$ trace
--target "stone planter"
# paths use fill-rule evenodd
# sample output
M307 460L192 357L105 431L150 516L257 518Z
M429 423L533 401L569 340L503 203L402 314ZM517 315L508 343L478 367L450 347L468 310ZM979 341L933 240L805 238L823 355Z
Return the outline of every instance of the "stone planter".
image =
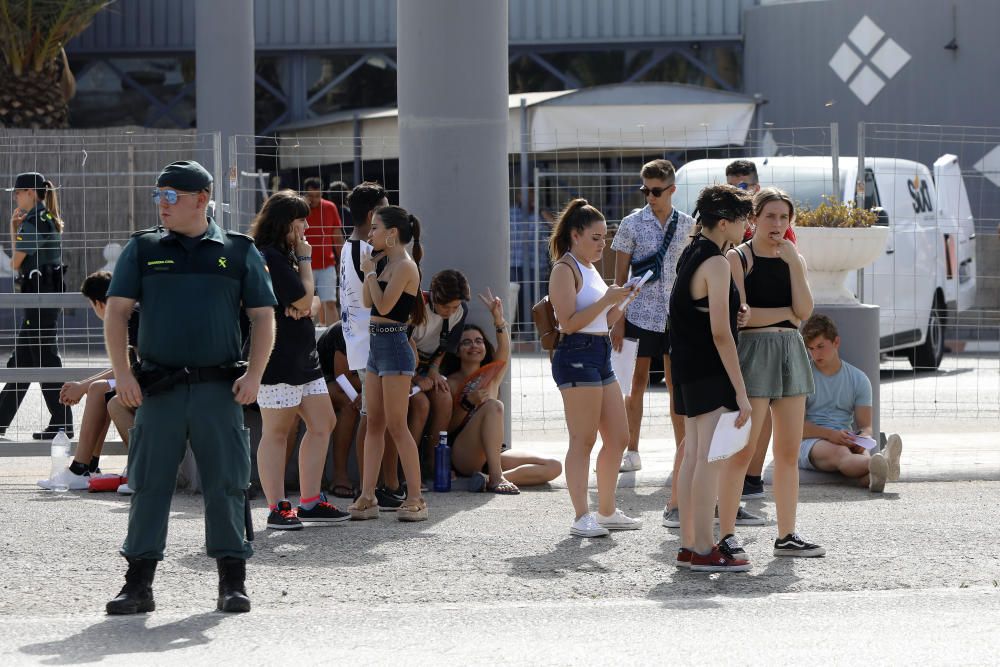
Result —
M866 228L795 227L799 253L806 259L808 272L807 276L815 304L857 304L858 301L846 285L849 273L867 267L880 257L884 250L890 229L885 226L874 226Z

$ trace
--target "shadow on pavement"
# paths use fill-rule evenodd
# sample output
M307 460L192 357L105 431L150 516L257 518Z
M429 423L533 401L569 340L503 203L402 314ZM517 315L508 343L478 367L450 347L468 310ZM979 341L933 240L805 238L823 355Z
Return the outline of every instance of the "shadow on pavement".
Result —
M62 665L100 662L104 657L123 654L144 653L158 654L207 644L212 640L205 634L228 617L220 612L208 612L160 625L148 626L147 622L153 618L147 614L125 617L109 617L64 639L25 645L19 649L24 654L39 657L42 664Z
M550 552L509 558L505 560L510 566L510 575L533 579L553 579L565 577L567 572L586 572L594 574L604 574L609 572L607 568L592 559L596 556L616 547L613 537L594 538L592 539L570 536L557 543Z

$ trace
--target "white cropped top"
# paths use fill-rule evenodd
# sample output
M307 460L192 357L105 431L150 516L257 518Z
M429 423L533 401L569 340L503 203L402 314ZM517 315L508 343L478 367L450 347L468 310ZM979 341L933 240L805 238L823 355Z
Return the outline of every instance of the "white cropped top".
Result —
M580 263L571 253L567 253L576 262L582 277L582 285L576 296L576 312L580 312L601 299L607 291L608 287L601 275L593 265L587 267ZM583 327L576 333L597 334L607 334L609 329L607 322L607 314L611 307L611 305L601 311L593 320Z

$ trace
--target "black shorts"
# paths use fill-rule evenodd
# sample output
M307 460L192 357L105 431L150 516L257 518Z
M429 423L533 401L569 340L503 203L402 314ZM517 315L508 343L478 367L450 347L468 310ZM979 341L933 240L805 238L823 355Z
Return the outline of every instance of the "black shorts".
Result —
M104 396L105 402L107 405L116 395L116 389L111 389L110 391L106 392Z
M670 350L669 337L669 331L665 329L662 333L642 328L632 323L626 319L624 336L628 338L637 339L639 342L638 346L637 357L650 358L661 358L668 355Z
M677 414L693 418L697 416L711 412L721 407L727 408L734 411L739 409L736 400L735 391L728 377L716 375L697 379L691 382L675 385L673 394L674 410Z

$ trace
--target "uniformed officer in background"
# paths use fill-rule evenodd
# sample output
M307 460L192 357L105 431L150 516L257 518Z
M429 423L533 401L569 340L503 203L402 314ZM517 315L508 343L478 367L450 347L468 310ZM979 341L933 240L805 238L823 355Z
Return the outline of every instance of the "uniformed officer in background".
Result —
M17 174L13 189L16 207L11 218L10 237L12 252L12 268L17 271L21 293L58 293L64 291L61 237L64 224L60 218L56 193L52 183L36 172ZM24 309L24 316L15 341L15 348L6 366L12 368L62 367L56 344L56 323L60 309L30 307ZM49 426L33 435L37 439L53 439L61 427L71 438L73 434L72 411L58 400L62 382L41 383L45 403L50 413ZM7 383L0 394L0 435L5 435L31 383Z
M153 611L152 581L157 562L163 558L170 506L178 469L188 440L196 458L202 484L205 509L207 554L218 561L219 582L218 610L243 613L251 608L244 586L246 559L252 554L245 492L250 480L249 432L244 428L242 405L254 403L273 343L275 299L262 257L248 236L223 230L205 214L211 195L212 176L196 161L170 163L160 174L152 194L163 226L135 233L118 260L108 292L104 333L120 399L126 406L138 408L129 451L129 484L133 489L127 535L121 552L129 563L122 592L106 605L109 615ZM142 308L138 339L144 358L134 374L127 357L127 321L137 300ZM245 306L252 328L248 366L241 364L240 305Z

